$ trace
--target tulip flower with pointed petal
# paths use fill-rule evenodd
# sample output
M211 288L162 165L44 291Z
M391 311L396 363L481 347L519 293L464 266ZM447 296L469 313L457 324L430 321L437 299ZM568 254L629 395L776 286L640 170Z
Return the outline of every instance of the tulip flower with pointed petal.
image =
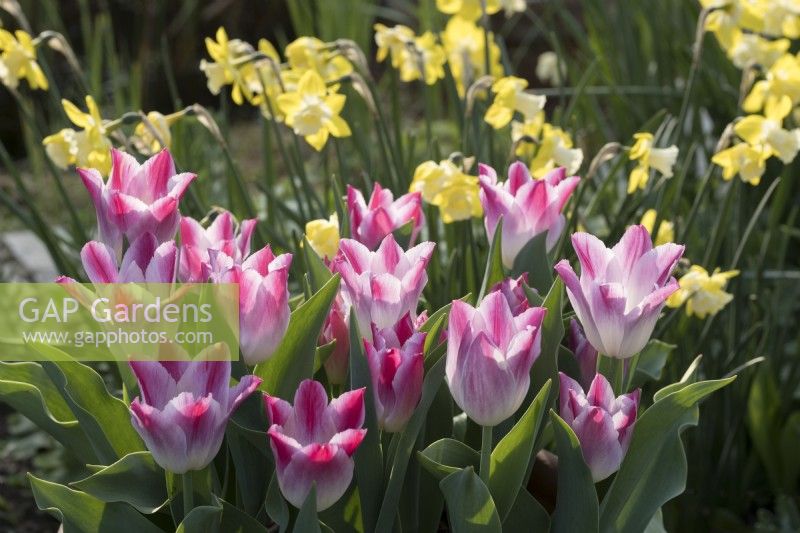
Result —
M290 313L289 304L288 276L292 258L291 254L274 255L268 245L243 261L241 265L232 264L228 255L220 254L212 259L212 270L222 270L215 262L224 260L228 268L218 275L213 274L212 279L221 283L239 283L239 307L240 347L245 364L252 365L268 360L273 354L285 335L288 325Z
M416 331L410 315L406 314L398 323L391 327L380 329L372 326L373 342L364 341L365 350L370 371L376 414L380 428L392 434L401 431L411 417L421 397L424 373L424 360L423 351L426 333Z
M528 274L524 273L517 278L507 278L502 281L497 283L491 288L489 292L501 292L506 299L514 316L519 314L529 308L530 306L524 287L527 282ZM535 289L530 289L535 292Z
M255 391L262 380L256 376L246 375L234 387L230 387L231 365L229 361L177 361L171 362L138 361L129 363L139 382L141 396L134 399L130 407L132 424L144 441L156 462L166 470L179 474L192 470L200 470L209 464L217 454L221 445L229 417L242 401ZM228 348L210 347L214 350Z
M189 217L182 217L180 223L181 245L180 279L185 282L197 283L206 282L211 274L211 268L209 251L214 250L225 254L232 259L235 264L239 264L250 254L250 242L256 223L255 219L244 220L237 229L232 213L225 211L218 215L208 228L203 228L199 222Z
M347 392L332 400L329 405L325 390L320 383L312 380L305 380L299 385L294 398L294 406L279 398L265 395L265 406L271 422L268 434L277 469L279 486L284 497L298 509L302 506L312 486L316 487L316 509L321 511L331 506L345 493L353 477L354 462L351 457L361 443L367 430L362 428L365 416L363 388Z
M422 211L421 192L408 193L395 200L391 191L375 183L368 205L360 191L348 185L347 198L347 204L351 228L351 236L372 250L379 245L385 236L413 220L413 226L409 246L413 245L422 225L424 218Z
M379 329L394 325L408 312L415 319L419 297L427 281L426 267L434 250L434 243L424 242L404 252L397 243L392 234L388 234L375 252L370 251L366 246L353 239L341 239L339 252L332 265L332 271L341 273L343 284L342 294L346 305L354 307L361 335L368 338L371 336L371 323L375 323Z
M579 322L573 318L570 321L567 346L571 349L578 363L581 385L586 388L589 387L597 371L598 353L585 336Z
M169 283L174 282L177 252L174 241L169 241L159 245L153 235L149 233L145 233L133 242L124 255L119 266L113 250L105 244L97 241L91 241L86 244L81 251L81 260L87 276L92 283L136 283L140 282L157 283ZM57 282L75 282L72 278L60 277Z
M453 301L449 319L446 367L446 379L454 400L469 417L482 426L495 426L513 414L521 405L527 393L530 383L530 369L541 350L541 325L546 312L545 308L537 307L529 308L515 317L502 293L494 292L486 296L477 309L460 300Z
M627 452L633 433L641 392L638 388L633 392L616 397L609 383L603 375L597 374L593 380L587 394L578 382L560 372L560 415L573 430L578 438L584 459L591 472L595 483L605 479L618 470Z
M131 242L144 233L153 233L160 243L173 239L179 224L178 204L188 186L197 176L189 173L177 174L171 155L164 149L141 165L130 155L112 148L112 168L107 184L96 169L77 169L89 192L96 211L101 240L117 252L121 249L123 235Z
M512 268L517 255L528 242L542 232L547 232L546 245L548 250L552 249L558 240L565 225L565 218L561 211L580 180L577 176L567 177L565 168L555 169L539 180L532 179L528 169L522 162L515 162L509 168L509 179L502 183L498 183L495 170L484 164L479 165L480 197L485 214L485 226L488 238L491 243L501 216L503 218L502 235L502 256L504 265L508 268Z
M645 227L637 224L628 228L618 244L609 249L596 237L587 233L572 234L572 242L581 265L580 280L566 259L556 264L555 269L566 285L567 294L588 340L602 354L617 358L630 358L643 349L651 335L660 312L667 298L678 289L678 283L670 274L684 252L684 247L671 242L653 248L650 236Z
M324 366L328 381L332 384L341 385L346 381L349 364L350 347L348 322L349 318L349 307L344 304L341 294L337 294L324 323L319 341L319 345L326 345L333 341L336 342L333 351L325 361Z

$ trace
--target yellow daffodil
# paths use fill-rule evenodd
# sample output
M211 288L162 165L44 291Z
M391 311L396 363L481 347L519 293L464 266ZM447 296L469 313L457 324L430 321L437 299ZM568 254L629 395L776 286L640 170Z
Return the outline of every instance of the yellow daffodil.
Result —
M756 0L755 2L760 10L763 22L761 30L764 34L772 36L783 36L792 39L797 39L800 35L800 4L795 0Z
M442 12L449 15L456 15L464 19L474 21L481 17L483 13L482 0L436 0L437 9ZM488 15L496 13L503 7L500 0L485 0L485 8Z
M555 168L565 167L568 175L574 175L581 166L583 159L583 153L581 149L573 147L573 141L569 133L546 122L542 129L541 139L535 156L530 163L530 170L533 177L539 179Z
M667 220L661 220L654 242L656 246L674 241L674 224ZM648 209L643 215L640 222L648 231L652 235L657 216L657 213L655 209Z
M280 66L281 62L279 54L272 44L267 39L260 39L258 45L258 51L266 57L253 65L257 79L252 84L254 88L251 103L259 107L264 117L283 122L283 115L278 108L277 101L277 96L283 92L283 72Z
M486 74L498 77L503 75L503 67L500 61L501 57L501 52L491 32L486 37L484 29L480 27L473 21L457 16L450 18L441 37L451 71L457 87L458 94L463 97L467 88L478 78ZM488 36L489 46L489 66L490 72L486 73L485 58L485 41Z
M510 123L515 112L522 114L526 120L534 118L544 107L546 99L544 96L531 94L524 91L528 84L526 80L512 76L508 76L496 80L492 86L492 91L495 95L494 100L485 115L485 121L495 129L501 129Z
M564 79L564 68L555 52L551 51L545 51L538 57L536 69L536 76L542 81L550 84L554 86L560 85Z
M252 46L245 42L238 39L229 39L225 29L221 27L216 32L216 41L210 38L205 39L206 48L213 61L201 60L200 67L207 77L207 84L209 91L213 94L219 94L222 88L227 85L231 85L231 99L238 105L243 104L245 100L252 101L256 92L260 89L260 83L253 62L247 62L246 57L254 53Z
M667 148L655 148L653 134L645 132L634 134L635 144L630 148L629 157L631 161L638 161L638 166L630 173L627 192L631 194L638 189L644 189L648 181L650 168L654 169L669 179L673 174L673 168L678 155L678 148L674 145Z
M776 105L768 105L765 109L765 115L748 115L735 124L734 130L738 136L752 146L760 146L768 156L777 156L783 163L787 164L794 160L800 147L800 129L787 130L782 127L782 121L791 111L792 105L789 97L784 96Z
M111 163L111 143L107 136L105 123L100 114L98 106L92 97L87 95L85 100L88 111L85 113L72 103L67 100L62 100L62 105L66 114L72 123L83 131L76 131L69 129L64 129L57 133L47 137L42 141L49 156L54 163L62 168L72 165L97 169L100 173L105 175L110 171Z
M437 42L435 36L431 32L427 32L412 41L401 53L400 74L400 79L405 82L421 79L428 85L433 85L445 76L444 65L446 58L443 47Z
M306 223L305 230L305 236L312 248L320 257L325 258L332 259L338 251L340 237L338 215L334 212L329 219L317 219Z
M766 39L756 34L740 32L736 36L727 52L729 57L734 65L741 69L747 68L753 66L759 66L766 69L770 68L776 61L786 53L790 46L790 41L787 39L776 39L774 40Z
M339 116L346 101L345 95L336 93L327 88L323 79L315 70L309 70L300 78L296 91L280 94L277 99L278 107L285 116L285 123L294 130L295 134L304 137L306 141L318 151L322 149L328 140L329 135L336 137L347 137L351 135L351 131L347 123Z
M317 72L325 82L335 81L353 72L353 66L348 60L337 52L330 49L329 45L317 38L304 36L299 38L287 45L284 51L291 72L299 79L309 70Z
M724 49L729 50L744 29L754 32L760 32L764 24L762 10L748 2L744 2L740 0L700 0L701 7L710 10L705 20L705 29L714 33L719 43Z
M500 0L501 7L504 11L506 17L510 17L515 13L521 13L526 12L527 6L526 0Z
M460 220L465 220L482 215L482 208L480 203L478 179L465 173L449 159L439 162L427 161L421 164L416 168L410 188L412 192L419 191L426 202L439 207L443 223L449 223Z
M766 72L765 79L757 81L753 86L750 92L743 102L743 109L748 113L758 113L767 106L776 106L784 97L788 97L792 105L800 103L800 57L787 53L778 58Z
M694 315L702 319L709 315L714 315L724 308L733 298L732 294L724 291L728 281L739 274L738 270L722 272L718 267L710 276L704 268L698 265L692 265L687 273L679 279L679 289L668 298L666 303L670 307L676 308L686 303L686 313L690 316Z
M745 143L738 143L731 147L721 151L713 156L712 162L723 168L723 179L728 180L732 179L735 175L739 174L742 180L755 186L759 184L766 167L766 161L769 157L762 149L753 147Z
M176 122L180 116L178 113L166 116L156 111L151 111L146 114L147 122L143 121L136 126L133 134L132 141L137 150L144 155L150 155L154 154L163 148L169 148L171 144L171 135L170 126Z
M542 110L533 117L523 122L517 121L513 121L511 127L511 134L512 142L515 147L515 154L525 160L529 160L533 158L535 154L536 144L539 140L545 123L545 114Z
M377 62L382 62L390 55L392 67L399 69L403 61L403 55L408 46L413 46L415 35L412 29L403 25L396 25L390 28L383 24L378 23L374 25L375 34L374 38L378 49L376 56Z
M0 81L9 88L16 89L20 79L25 79L32 89L48 90L48 81L38 63L34 42L30 35L24 31L16 30L14 34L0 28Z

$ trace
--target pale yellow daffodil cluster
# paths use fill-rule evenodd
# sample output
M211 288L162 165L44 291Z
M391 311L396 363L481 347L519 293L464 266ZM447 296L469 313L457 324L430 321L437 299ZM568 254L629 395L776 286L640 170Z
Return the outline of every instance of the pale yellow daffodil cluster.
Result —
M214 39L206 38L206 47L211 60L201 60L200 69L206 74L209 91L218 95L224 86L231 86L231 98L238 106L247 103L259 107L264 116L284 123L318 151L324 147L329 137L346 137L351 135L351 130L340 114L347 98L338 92L340 80L353 72L353 65L335 47L314 37L301 37L286 46L284 52L285 62L281 62L281 58L274 46L264 38L259 41L257 49L242 40L229 38L224 28L219 28Z
M101 117L99 108L92 96L86 96L85 100L87 112L83 111L70 101L63 99L62 104L64 111L71 122L80 129L65 128L54 134L46 137L42 141L49 157L58 167L64 169L71 165L97 169L102 175L107 175L111 167L111 155L110 150L112 146L106 126L108 122Z
M650 170L653 169L665 177L670 178L673 174L673 168L680 150L674 145L664 148L655 148L654 143L654 137L652 133L646 132L639 132L634 135L635 141L628 154L629 159L638 163L631 173L628 182L627 193L631 194L638 190L644 189L649 181Z
M13 33L0 28L0 82L12 89L17 89L20 79L25 79L31 89L48 90L48 81L37 61L35 42L29 34L22 30L17 30Z
M413 30L407 26L397 25L391 28L379 23L374 25L375 35L375 40L378 50L376 58L380 63L390 56L392 67L399 71L400 79L405 82L421 80L428 85L433 85L445 76L444 66L446 59L444 49L431 32L427 32L417 37Z
M411 192L419 191L424 201L438 207L443 223L450 223L481 216L483 212L479 196L478 178L467 174L462 167L450 160L444 160L438 163L431 161L424 162L416 168L410 188Z
M800 39L800 0L700 0L701 6L706 10L705 29L713 33L736 67L743 69L752 69L761 76L748 90L741 107L748 115L735 121L734 130L739 141L719 151L711 161L723 168L723 178L729 180L738 174L742 180L752 185L759 184L769 158L776 157L786 164L794 160L800 147L800 131L784 124L793 118L793 113L800 102L800 56L789 52L793 40Z
M547 122L543 109L531 117L525 117L523 121L512 120L511 125L511 137L515 153L520 159L529 163L530 172L534 178L541 178L555 168L565 167L568 175L576 174L582 163L584 155L580 148L575 148L574 143L570 133Z
M739 274L739 270L721 271L718 267L710 274L702 267L698 265L692 265L686 274L679 279L679 289L666 300L667 307L677 308L685 304L687 316L696 316L701 319L718 313L733 299L733 295L724 290L729 280Z
M668 243L675 242L674 224L671 221L662 219L659 225L657 233L654 240L654 245L657 246ZM651 235L653 234L654 228L658 214L655 209L647 209L640 220L640 224L644 226Z

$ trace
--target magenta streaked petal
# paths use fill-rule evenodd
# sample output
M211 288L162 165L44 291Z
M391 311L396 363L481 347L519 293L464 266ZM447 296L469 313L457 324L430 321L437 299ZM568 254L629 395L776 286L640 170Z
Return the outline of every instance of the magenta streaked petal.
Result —
M365 429L347 429L338 433L330 440L330 444L337 446L345 452L348 456L352 456L365 437L367 430Z
M95 241L90 241L81 250L81 257L83 266L90 281L94 283L116 283L118 276L117 267L113 250L105 244Z
M358 428L363 425L365 415L364 404L365 387L346 392L331 401L328 408L336 427L339 432L349 429Z

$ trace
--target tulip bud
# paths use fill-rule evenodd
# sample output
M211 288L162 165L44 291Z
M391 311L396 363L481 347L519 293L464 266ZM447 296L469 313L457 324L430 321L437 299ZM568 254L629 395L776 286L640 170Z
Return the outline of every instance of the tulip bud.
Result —
M300 508L308 495L312 486L316 487L316 509L321 511L333 505L346 491L353 477L354 463L352 456L365 436L367 430L361 428L365 417L363 388L347 392L329 402L322 384L312 380L304 380L295 393L293 406L281 399L265 394L265 405L271 425L268 431L271 447L276 463L279 486L284 497L295 507Z
M91 241L86 244L81 251L82 264L89 280L93 283L171 283L175 280L176 259L177 253L174 241L168 241L159 245L153 235L146 232L136 239L125 253L118 267L114 251L106 244L96 241ZM73 282L76 280L66 277L59 277L58 282Z
M325 361L324 366L328 381L332 384L340 385L345 383L349 366L350 345L348 320L349 316L348 308L344 303L341 295L337 293L320 334L319 344L324 345L336 341L333 351Z
M512 268L517 255L528 242L542 232L547 232L546 245L548 252L556 244L565 225L565 218L561 211L580 180L577 176L567 177L565 168L555 169L539 180L532 179L528 169L522 162L515 162L508 168L509 177L506 182L498 183L496 171L487 165L479 165L480 197L485 214L485 225L489 241L491 242L501 217L503 218L502 233L502 257L504 265L508 268Z
M231 361L200 361L148 362L137 361L129 363L138 380L141 396L134 399L130 407L132 424L144 441L156 462L166 470L179 474L192 470L200 470L209 464L219 451L230 414L260 385L261 379L251 375L244 376L235 387L229 387L231 372Z
M671 272L683 253L684 246L670 243L653 248L649 233L642 225L629 227L618 244L609 249L596 237L587 233L572 234L572 242L581 265L581 275L579 279L566 259L556 264L555 269L566 285L567 294L588 340L597 351L610 357L629 358L641 351L649 340L660 312L667 298L678 289L678 284Z
M592 381L597 371L598 353L597 351L586 338L578 321L573 318L570 321L569 327L568 346L572 351L578 363L581 384L584 388L588 388Z
M453 301L449 319L446 370L446 379L455 402L469 417L482 426L495 426L513 414L521 405L527 393L530 383L530 370L541 349L541 325L547 309L539 307L529 308L514 317L507 301L500 292L493 292L486 296L477 309L460 300Z
M381 429L391 433L398 432L403 429L413 413L421 397L424 372L424 357L423 352L426 334L415 330L410 316L406 314L394 327L379 329L373 325L372 334L373 342L364 341L367 359L370 370L373 396L377 418Z
M417 192L408 193L395 200L391 191L375 183L368 205L360 191L348 185L347 202L352 238L360 242L371 250L378 246L385 236L409 222L414 221L409 245L413 245L424 220L421 201L421 193Z
M131 243L144 233L152 233L160 243L173 239L179 224L178 204L190 183L197 177L193 174L187 173L177 174L169 151L163 150L140 165L134 157L116 149L112 149L112 170L107 184L96 169L78 169L79 174L88 190L95 207L100 234L100 240L117 252L121 251L123 234Z
M507 278L502 281L497 283L491 288L489 292L501 292L506 299L511 309L513 315L517 315L530 307L530 304L524 289L523 285L527 283L527 273L524 273L516 279L511 278Z
M268 245L243 261L241 265L232 265L213 280L223 283L239 283L239 306L240 346L244 361L250 366L270 359L282 340L288 327L290 312L289 304L288 275L292 259L292 254L274 255ZM213 265L215 260L212 258L212 269L221 269Z
M605 479L618 470L630 444L636 419L640 395L639 389L615 398L611 385L602 374L596 374L586 395L578 382L560 372L560 415L573 430L579 440L584 459L591 472L595 483Z
M388 234L383 240L377 251L373 252L357 241L350 239L341 239L339 252L332 266L332 271L341 273L342 279L342 294L345 304L354 308L361 336L371 337L371 322L379 328L393 327L407 312L415 320L418 301L427 280L426 267L433 253L434 243L424 242L406 251L397 244L392 234Z

